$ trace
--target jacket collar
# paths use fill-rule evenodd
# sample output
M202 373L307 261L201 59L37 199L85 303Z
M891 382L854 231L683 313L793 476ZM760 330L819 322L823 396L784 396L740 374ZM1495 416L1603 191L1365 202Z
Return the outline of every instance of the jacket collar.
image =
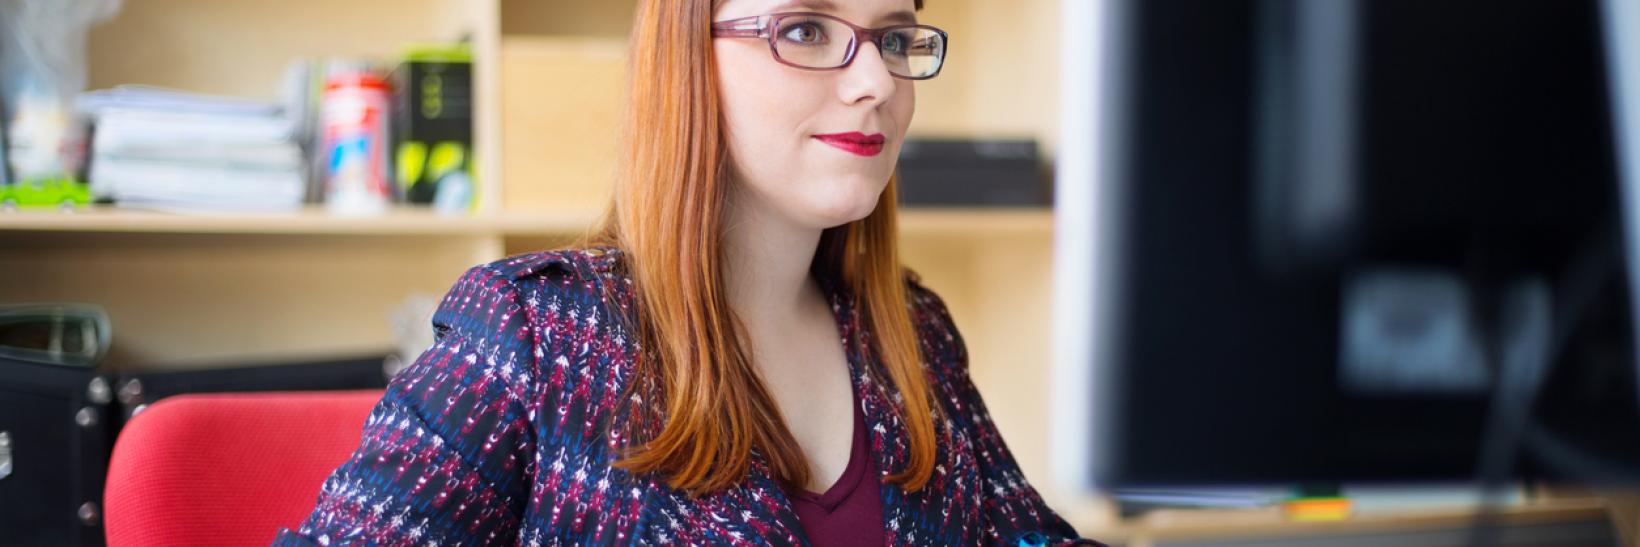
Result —
M818 279L829 301L845 349L851 382L867 428L871 454L877 467L885 530L892 544L914 544L971 542L974 538L927 537L936 534L960 530L972 531L979 520L979 477L972 458L965 457L969 440L951 429L949 422L936 423L937 447L935 471L923 489L910 493L885 478L907 464L909 451L905 426L894 410L900 399L875 351L851 290L841 281L821 274ZM747 522L745 526L733 526L749 540L759 537L768 542L808 544L795 509L770 470L765 457L754 451L748 478L740 485L725 491L692 498L676 490L663 497L679 513L710 518L722 524L750 506L773 514L773 522ZM615 266L621 250L605 247L583 251L588 263L578 266L583 274L589 274L601 281L618 280L621 286L630 282ZM622 299L632 295L618 287ZM663 481L650 484L667 490Z

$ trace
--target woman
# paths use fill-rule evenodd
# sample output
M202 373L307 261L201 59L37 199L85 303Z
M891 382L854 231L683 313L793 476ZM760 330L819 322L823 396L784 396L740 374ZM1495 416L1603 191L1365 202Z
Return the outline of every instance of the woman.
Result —
M914 109L914 81L937 75L945 53L945 33L916 24L914 0L648 0L641 2L632 38L632 95L626 118L622 171L603 230L576 248L514 257L472 269L451 289L434 317L436 343L395 380L366 423L361 448L325 482L314 514L278 542L554 544L1039 544L1071 541L1076 533L1026 483L968 377L965 349L942 302L901 268L896 255L893 165Z

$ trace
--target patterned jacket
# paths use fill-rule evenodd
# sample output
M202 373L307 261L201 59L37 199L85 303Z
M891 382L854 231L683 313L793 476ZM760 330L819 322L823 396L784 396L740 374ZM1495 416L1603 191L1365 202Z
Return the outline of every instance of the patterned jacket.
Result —
M631 375L635 344L627 325L603 298L604 288L623 311L632 305L631 281L614 268L621 252L608 247L523 254L471 269L447 292L434 316L435 343L393 381L367 419L359 449L324 482L314 511L297 531L282 530L274 544L510 544L531 545L652 544L807 545L799 520L765 462L755 453L749 475L738 487L695 497L671 489L658 477L637 475L612 466L619 428L599 426L623 417L614 411ZM944 545L1069 543L1076 532L1047 506L1022 475L969 378L964 345L941 299L910 279L913 312L933 389L945 406L934 473L924 489L909 493L890 483L880 486L884 523L891 545ZM849 297L827 280L824 285L846 346L850 370L879 470L900 469L908 454L903 425L886 410L894 399L884 373L860 347L865 336Z

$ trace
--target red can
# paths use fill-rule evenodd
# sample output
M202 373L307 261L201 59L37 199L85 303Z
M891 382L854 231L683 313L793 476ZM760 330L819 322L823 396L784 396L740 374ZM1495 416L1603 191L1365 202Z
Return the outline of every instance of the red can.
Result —
M388 122L391 104L391 88L386 78L368 69L351 69L335 72L327 79L323 95L321 144L326 159L324 169L326 203L332 211L344 213L370 213L385 210L394 197L389 170L389 141Z

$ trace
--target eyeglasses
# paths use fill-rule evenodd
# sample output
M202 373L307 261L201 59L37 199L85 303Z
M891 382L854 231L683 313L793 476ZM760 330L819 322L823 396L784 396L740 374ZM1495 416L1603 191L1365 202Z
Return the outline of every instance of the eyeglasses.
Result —
M859 43L869 41L876 45L890 74L901 79L920 80L932 78L940 72L947 49L948 33L935 27L923 25L896 25L875 29L863 28L833 16L816 13L778 13L716 22L712 25L714 37L767 39L775 59L785 65L808 70L834 70L849 66L856 54Z

